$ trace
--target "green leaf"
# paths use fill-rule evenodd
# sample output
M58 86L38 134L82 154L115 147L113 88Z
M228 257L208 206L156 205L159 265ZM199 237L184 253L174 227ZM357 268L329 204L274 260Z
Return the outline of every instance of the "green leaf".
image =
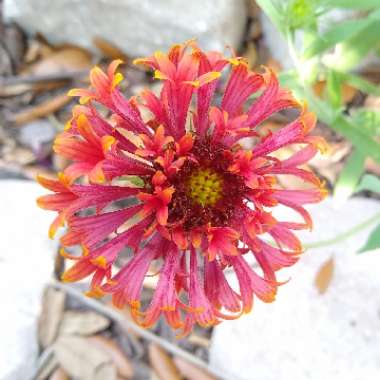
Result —
M365 79L357 75L350 73L340 73L344 79L344 81L354 87L363 92L377 96L380 96L380 86L376 85Z
M376 141L370 133L360 125L355 124L355 121L343 115L338 113L326 102L316 97L314 93L307 87L302 86L297 79L293 77L291 73L282 76L282 81L291 84L290 86L298 99L306 99L311 110L315 112L320 120L345 137L350 140L354 147L358 149L364 155L372 157L376 162L380 163L380 142Z
M380 163L380 143L373 138L370 134L359 125L358 126L354 125L351 121L341 115L335 119L333 123L329 124L331 128L332 128L350 140L353 145L364 155L372 157L376 162Z
M342 201L346 200L354 193L356 189L361 176L362 176L364 169L365 155L361 152L356 149L352 152L347 161L339 177L334 189L334 198L337 200Z
M363 190L370 191L377 193L380 193L380 180L377 176L369 174L365 174L361 180L359 184L356 189L356 192L363 191Z
M341 84L342 86L342 76L338 72L333 70L329 70L327 74L327 98L330 104L333 108L339 110L343 103L342 98Z
M314 56L323 52L341 42L353 37L362 31L370 25L374 21L370 19L361 19L359 20L348 20L340 23L334 26L321 36L316 38L313 43L306 48L304 55L304 59L309 59Z
M380 6L379 0L336 0L330 1L332 0L325 0L326 5L333 5L334 7L341 8L355 9L362 10L370 9L375 8L379 8Z
M380 223L371 233L367 240L365 244L358 252L359 253L363 253L363 252L375 250L375 249L380 248Z
M360 127L373 137L380 136L380 112L379 112L364 108L359 108L351 117L352 123Z
M283 21L283 16L282 12L279 11L279 6L274 4L272 0L256 0L257 5L261 8L268 17L280 32L284 35L286 30L285 28L286 26Z
M370 51L377 49L380 45L379 33L380 27L380 21L368 18L369 25L354 36L346 40L338 45L335 53L330 60L326 60L326 65L339 71L348 71L352 69L356 66L368 55Z

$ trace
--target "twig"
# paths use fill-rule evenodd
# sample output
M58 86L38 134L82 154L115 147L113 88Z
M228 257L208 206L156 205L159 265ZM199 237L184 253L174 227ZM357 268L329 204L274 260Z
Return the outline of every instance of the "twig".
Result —
M19 76L12 76L0 78L0 86L7 86L11 85L29 83L33 84L34 83L55 81L66 80L72 80L79 79L88 75L89 70L79 70L75 71L65 72L60 72L52 74L41 75Z
M191 354L168 341L142 328L125 318L118 312L106 306L92 298L86 297L79 291L68 285L58 282L54 282L49 285L65 292L69 295L81 300L83 303L116 322L125 330L131 330L142 338L155 343L172 354L178 356L202 369L207 371L218 378L227 380L235 377L222 372L217 369L210 366L207 363Z

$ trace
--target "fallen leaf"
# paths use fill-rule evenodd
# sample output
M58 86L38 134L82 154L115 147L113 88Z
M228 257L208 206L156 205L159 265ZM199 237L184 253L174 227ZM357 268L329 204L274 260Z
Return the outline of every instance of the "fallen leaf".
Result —
M67 373L60 367L53 372L49 378L49 380L69 380L69 377Z
M98 36L93 39L94 46L95 45L106 58L115 59L120 59L124 61L124 63L126 63L128 59L127 55L118 47L104 38Z
M12 73L12 63L11 58L6 48L0 43L0 76L11 75Z
M257 50L254 42L248 42L247 46L243 54L244 58L248 59L247 60L249 69L253 69L257 62L258 56Z
M91 311L82 312L78 311L66 311L63 316L59 331L59 335L85 335L85 336L94 334L105 329L110 325L110 320L95 312Z
M27 92L33 91L33 94L40 93L62 87L68 82L66 81L58 81L60 80L46 82L26 83L9 83L9 77L5 79L0 79L0 97L2 98L11 97L23 94Z
M59 362L63 369L72 377L82 380L117 380L116 369L110 358L105 352L91 344L88 340L82 337L74 336L60 336L55 343L53 348Z
M324 294L329 286L333 277L334 271L334 260L332 256L331 258L322 265L319 270L316 276L315 281L315 285L319 291L320 294Z
M48 287L45 291L43 297L42 304L42 308L39 319L38 324L38 339L40 344L42 348L45 348L53 343L57 335L59 325L61 321L64 309L65 303L65 293L59 290Z
M74 46L67 46L55 51L54 51L49 55L25 68L19 75L46 75L60 73L65 73L89 69L92 65L92 55L87 50Z
M181 374L188 380L218 380L218 379L205 371L206 370L201 369L193 364L179 357L174 357L174 362L178 368Z
M116 343L112 340L104 337L100 335L96 335L88 338L88 340L91 344L107 353L110 358L111 358L117 369L118 374L123 377L128 379L133 377L134 371L131 363Z
M188 338L189 343L200 347L209 348L210 346L210 339L207 338L203 336L198 335L194 333L192 333Z
M35 162L36 158L34 153L29 149L18 146L17 146L12 150L8 150L10 151L3 152L3 158L5 162L12 163L20 165L26 165Z
M358 90L352 86L351 86L346 83L342 83L341 88L341 92L343 103L346 104L351 102L355 96L357 94ZM325 80L321 80L317 82L316 82L313 87L314 92L318 97L322 98L325 92L326 88L326 82Z
M4 44L9 54L12 61L14 67L18 68L21 62L22 62L25 51L26 43L24 34L20 27L14 23L10 23L12 24L2 25L3 32L1 37Z
M25 63L29 64L43 58L50 56L55 51L53 46L49 44L45 37L44 37L38 32L33 39L28 42L28 46L24 58Z
M43 362L43 364L39 370L35 380L46 380L58 367L58 361L55 355L50 355L47 360ZM49 350L49 348L44 351L45 354L45 351Z
M149 358L151 365L158 377L162 380L181 380L182 378L180 374L178 369L174 363L172 358L160 347L154 344L150 344L148 350Z
M11 119L12 122L17 125L21 125L36 119L41 118L50 114L58 110L71 101L71 98L65 94L60 95L56 96L45 101L37 105L30 107L25 110L13 115Z

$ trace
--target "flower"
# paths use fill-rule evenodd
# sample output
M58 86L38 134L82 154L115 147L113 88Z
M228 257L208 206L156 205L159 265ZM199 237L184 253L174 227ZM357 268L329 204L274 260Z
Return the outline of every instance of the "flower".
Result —
M320 180L304 166L324 145L323 139L309 134L316 122L315 116L288 91L280 87L275 74L266 67L262 73L249 71L246 60L239 57L226 58L217 52L203 52L193 41L173 46L167 54L156 52L152 57L135 60L154 71L154 77L163 82L160 95L145 89L137 98L126 99L120 91L121 74L115 73L121 61L113 61L106 74L97 67L91 71L91 89L73 89L69 95L80 96L80 104L73 109L73 116L66 128L56 139L53 149L73 162L55 179L39 178L40 183L54 193L38 198L40 207L59 213L50 229L51 237L61 225L67 224L67 231L61 238L62 247L82 246L82 255L75 256L62 249L61 254L75 262L63 275L63 281L77 281L89 276L93 277L88 295L98 297L110 293L117 308L129 305L133 316L140 325L150 328L162 315L174 329L188 333L196 323L202 326L213 326L225 319L233 319L251 310L254 296L265 302L273 302L279 285L275 272L296 263L302 250L301 244L294 231L312 227L312 220L303 205L321 201L326 193ZM263 133L259 125L274 113L292 107L299 114L291 123L271 133ZM141 305L143 283L153 265L158 269L157 287L148 306ZM301 190L282 189L277 183L276 176L296 176L309 185ZM301 216L297 222L277 220L271 210L280 204L295 210ZM115 264L127 246L129 250L129 260L117 270ZM291 145L297 148L283 160L276 151ZM239 141L247 136L255 141L253 148L244 148ZM237 286L233 286L225 276L226 269L236 274ZM217 101L222 85L222 71L229 72L222 97ZM257 273L248 262L248 258L255 259L261 271ZM105 107L111 116L105 118L99 111L99 106ZM129 206L120 201L129 199ZM142 109L149 110L143 118Z

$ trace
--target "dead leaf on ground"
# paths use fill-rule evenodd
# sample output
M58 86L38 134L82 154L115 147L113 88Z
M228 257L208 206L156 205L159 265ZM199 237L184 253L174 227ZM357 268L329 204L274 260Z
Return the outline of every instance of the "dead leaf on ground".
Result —
M350 103L354 98L358 91L357 89L350 85L344 82L341 86L341 93L342 99L344 104ZM326 82L325 80L321 80L317 82L313 85L314 92L318 97L322 98L326 90Z
M36 61L47 57L51 55L54 51L53 46L49 44L47 40L39 33L37 33L34 39L33 39L28 42L28 46L26 52L24 56L24 60L26 64L29 64Z
M150 344L148 349L149 359L152 366L159 379L164 380L181 380L182 378L178 369L174 363L172 358L160 347L154 344Z
M194 333L192 333L188 338L189 343L190 343L197 346L207 348L207 350L210 346L210 339L207 338L203 336L198 335Z
M0 98L4 98L16 96L21 95L32 90L34 95L42 92L51 90L62 87L67 83L67 81L59 80L46 82L26 83L18 83L10 84L5 80L0 80Z
M9 164L26 165L34 163L36 161L36 157L34 153L29 149L18 146L11 150L6 149L6 150L2 152L2 157L4 161L5 162Z
M107 353L112 360L115 365L117 369L118 374L124 378L128 379L133 377L134 371L131 363L129 360L121 350L117 344L112 340L104 337L100 335L96 335L88 338L88 340L91 344Z
M0 40L0 75L2 76L7 75L11 75L12 73L12 63L11 58L7 50Z
M258 59L258 55L255 43L251 42L248 42L247 47L244 52L243 55L247 60L249 69L253 69L254 68L256 64Z
M315 281L315 285L317 288L320 294L324 294L327 290L330 284L334 274L334 258L332 257L322 265L319 270L316 276Z
M37 375L35 380L46 380L58 367L58 361L55 355L50 355L46 361L43 364L39 371L38 375ZM49 350L49 348L45 350L45 351Z
M26 67L19 75L46 75L60 73L65 73L89 69L92 65L92 57L91 53L84 49L74 46L67 46L53 52L42 59Z
M380 109L380 97L373 95L368 95L364 102L364 107L374 111L379 111Z
M12 24L5 25L3 29L4 29L1 38L9 54L13 64L14 68L18 67L22 61L25 51L26 45L25 36L23 32L19 26L14 23L10 23Z
M60 367L53 372L49 378L49 380L69 380L69 377L67 373Z
M120 59L124 61L125 64L128 60L128 56L118 47L116 45L101 37L98 36L93 39L94 46L95 45L106 58L113 59Z
M63 316L59 331L59 334L70 335L91 335L106 329L110 324L110 320L95 312L91 311L82 312L78 311L70 311L65 312Z
M42 304L42 308L38 324L38 339L41 346L45 348L53 343L57 335L59 325L61 321L64 309L65 303L65 293L59 290L48 287L44 292Z
M50 98L39 104L28 108L25 110L15 114L12 116L11 121L17 125L21 125L36 119L44 117L58 110L71 101L71 98L65 94L61 94L54 97Z
M103 351L92 344L85 338L76 336L60 336L54 345L54 351L60 364L69 375L80 380L117 380L116 368L107 354Z
M174 362L180 371L181 374L188 380L218 380L218 379L205 371L206 370L201 369L193 364L179 357L175 357Z

